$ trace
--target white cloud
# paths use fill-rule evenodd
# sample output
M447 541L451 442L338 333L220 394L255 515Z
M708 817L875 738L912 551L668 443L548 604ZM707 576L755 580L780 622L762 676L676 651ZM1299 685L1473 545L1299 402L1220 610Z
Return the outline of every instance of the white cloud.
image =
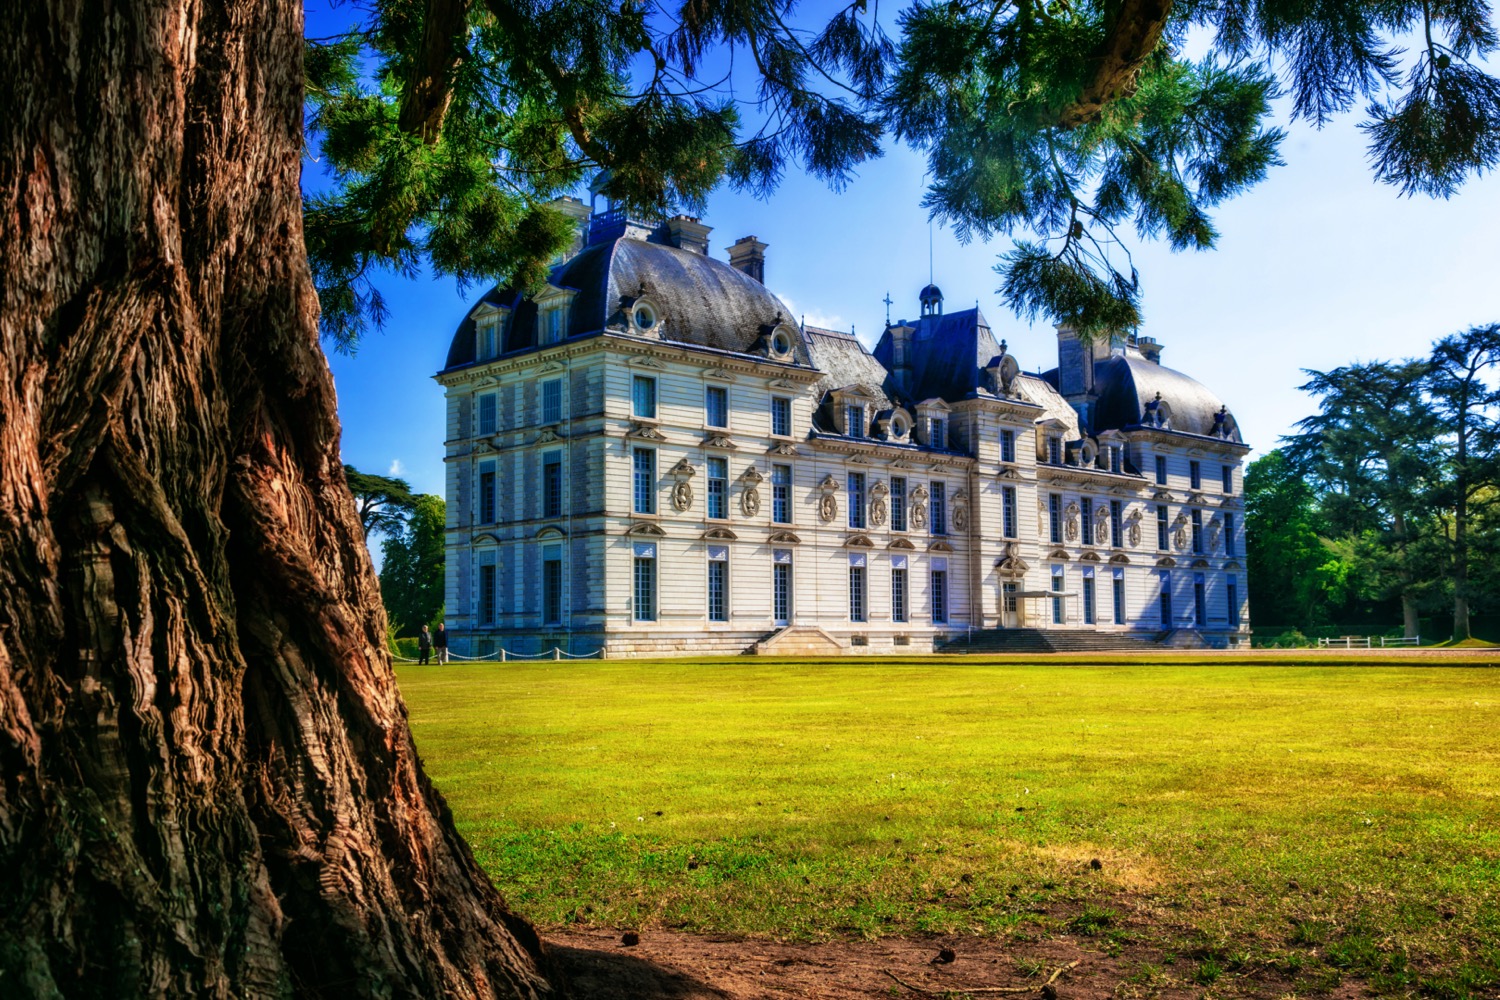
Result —
M811 326L841 331L850 329L850 321L837 314L827 314L817 310L802 312L790 297L778 293L778 297L787 306L793 320Z
M400 459L394 459L388 470L388 476L394 477L398 477L404 474L405 468Z

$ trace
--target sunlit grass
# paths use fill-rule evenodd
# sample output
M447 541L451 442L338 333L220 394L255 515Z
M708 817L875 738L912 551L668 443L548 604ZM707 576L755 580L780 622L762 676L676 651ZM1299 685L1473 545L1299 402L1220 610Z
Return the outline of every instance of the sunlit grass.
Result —
M1464 997L1500 979L1500 674L1493 669L1424 666L1026 665L943 659L782 661L604 661L403 668L400 678L422 757L483 865L518 911L547 927L585 921L800 938L921 932L1086 933L1107 949L1133 935L1192 956L1207 975L1264 964L1317 983L1349 970L1389 988Z

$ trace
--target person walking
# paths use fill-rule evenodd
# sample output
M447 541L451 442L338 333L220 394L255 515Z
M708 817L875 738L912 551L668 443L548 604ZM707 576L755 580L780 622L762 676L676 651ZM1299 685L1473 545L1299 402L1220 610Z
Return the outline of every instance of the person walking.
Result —
M431 653L433 646L433 638L427 625L423 625L418 638L419 665L429 665Z
M443 623L439 623L433 638L433 643L436 650L438 664L444 664L448 663L448 637Z

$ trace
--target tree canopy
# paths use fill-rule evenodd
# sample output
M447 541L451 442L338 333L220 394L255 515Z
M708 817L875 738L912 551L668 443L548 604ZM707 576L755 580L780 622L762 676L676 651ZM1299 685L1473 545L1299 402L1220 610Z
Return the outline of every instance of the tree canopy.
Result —
M423 625L435 625L443 610L445 575L445 537L446 505L441 497L425 494L415 496L410 515L400 529L387 535L382 544L382 565L379 577L382 600L396 636L412 636L418 633Z
M349 487L356 500L361 525L367 538L373 532L389 536L400 532L413 512L417 497L405 480L362 472L347 463L344 468Z
M1257 183L1279 159L1272 98L1287 94L1294 117L1320 123L1361 106L1375 176L1404 194L1447 196L1500 161L1500 84L1485 69L1497 42L1489 4L1480 0L1356 3L1223 0L945 0L899 8L861 0L822 16L786 0L691 0L671 9L628 0L387 0L370 6L353 32L307 41L308 138L335 185L306 203L306 238L328 335L347 345L385 313L374 275L383 268L534 286L571 236L573 221L548 203L606 169L606 193L619 205L650 213L697 209L719 183L766 195L787 169L804 169L838 187L889 138L912 145L929 160L928 210L963 236L1015 235L1016 243L997 266L1006 303L1023 315L1044 314L1088 334L1138 325L1140 283L1122 228L1181 249L1208 249L1217 240L1212 208Z

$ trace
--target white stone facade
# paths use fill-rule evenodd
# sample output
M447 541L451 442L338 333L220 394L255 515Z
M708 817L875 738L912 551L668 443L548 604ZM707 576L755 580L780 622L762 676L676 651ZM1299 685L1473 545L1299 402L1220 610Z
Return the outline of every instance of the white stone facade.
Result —
M1210 402L1157 400L1135 419L1100 431L1090 407L1107 408L1117 387L1023 375L1001 345L987 374L976 362L973 389L916 401L910 373L874 360L893 351L941 350L940 299L923 321L890 329L873 357L846 334L790 326L755 297L740 341L689 329L696 315L661 278L694 251L667 245L626 251L660 257L632 295L617 295L618 248L600 293L582 286L588 262L556 272L549 294L528 299L492 293L466 320L439 380L447 395L447 625L459 654L605 651L609 655L832 651L881 653L925 651L975 630L1022 627L1161 635L1185 629L1213 646L1246 638L1241 462L1246 452L1222 406L1212 427L1177 428ZM1154 342L1129 340L1081 354L1102 378L1134 374L1136 395L1156 363ZM740 281L728 264L701 258L682 280ZM982 316L945 318L968 339L990 337ZM1062 355L1081 353L1063 330Z

